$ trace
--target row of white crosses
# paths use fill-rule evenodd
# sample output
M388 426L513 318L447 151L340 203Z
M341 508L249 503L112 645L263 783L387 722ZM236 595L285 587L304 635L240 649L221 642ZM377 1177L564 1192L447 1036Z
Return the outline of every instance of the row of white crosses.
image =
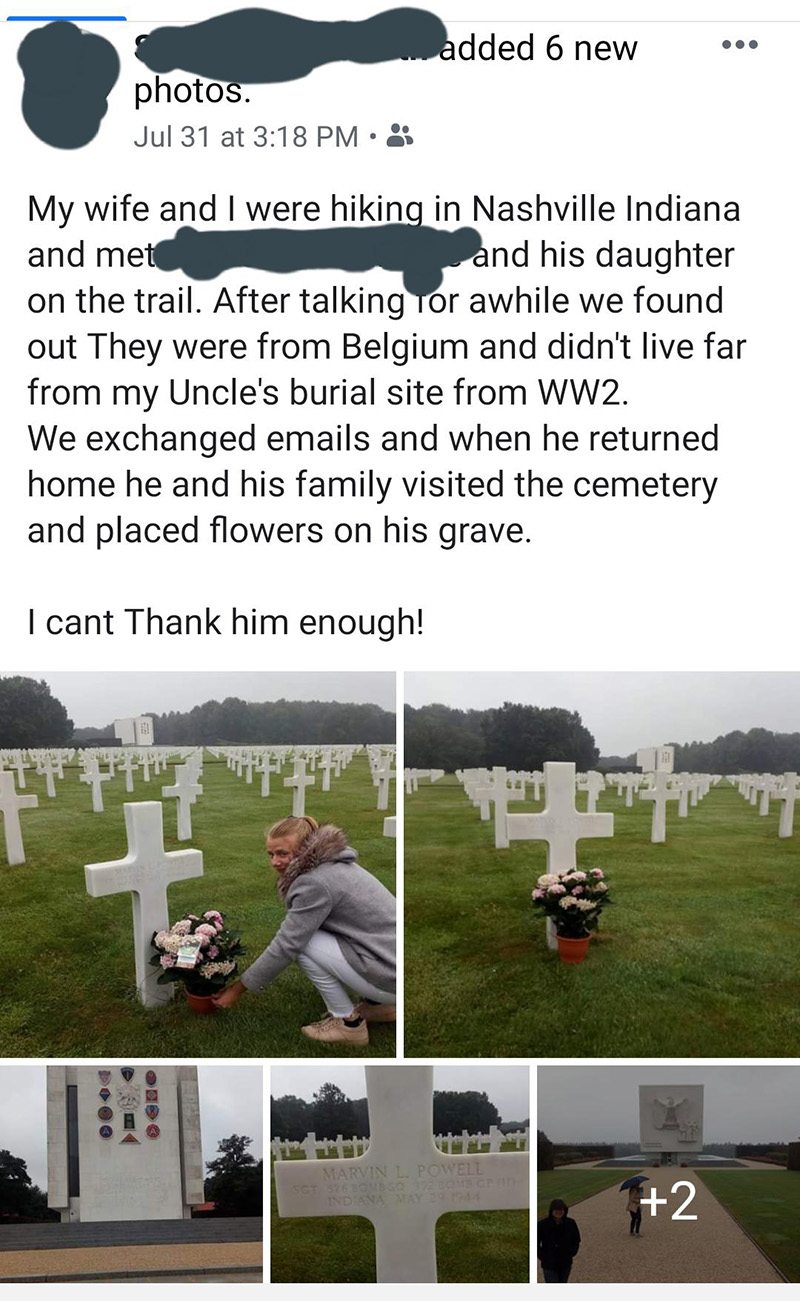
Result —
M666 806L671 799L679 802L679 817L687 816L689 799L693 806L706 794L711 784L720 779L707 774L671 774L661 771L649 774L611 774L607 777L595 771L576 775L572 764L573 788L571 794L565 791L564 797L574 808L574 797L577 792L586 792L587 815L596 815L597 800L607 786L616 785L619 794L626 789L626 807L632 807L634 791L638 791L640 799L653 804L651 843L663 843L666 838ZM508 803L526 800L526 784L531 777L538 778L539 774L509 773L505 768L495 766L490 773L485 769L463 770L457 774L474 806L479 807L481 820L490 820L489 805L494 804L495 848L509 847Z
M445 775L445 770L441 769L429 769L425 770L414 768L405 768L403 774L406 794L410 795L416 793L419 788L419 780L427 778L433 785Z
M341 746L303 747L265 747L210 749L215 757L225 756L229 768L250 782L253 771L261 774L261 797L270 797L270 775L281 775L283 765L289 756L293 755L293 775L283 780L283 786L293 791L292 817L304 817L306 805L306 788L316 785L315 767L319 767L321 782L319 789L325 794L331 790L331 776L337 779L363 747L354 745ZM368 746L367 750L373 782L378 788L378 810L388 809L390 781L396 776L390 765L396 748ZM396 816L387 816L383 823L383 836L392 838L396 837Z
M429 1066L367 1066L365 1070L371 1136L368 1150L362 1156L316 1161L313 1168L303 1168L301 1177L294 1161L277 1160L274 1169L279 1216L285 1217L360 1215L371 1220L375 1230L377 1282L382 1283L436 1283L436 1221L446 1212L520 1209L529 1206L529 1154L523 1151L447 1157L435 1144L433 1136L433 1068Z
M733 779L736 783L740 794L752 805L759 804L759 814L765 817L770 811L770 800L774 798L783 802L779 821L778 838L791 838L794 833L794 817L795 805L800 795L798 784L798 774L794 772L787 772L780 776L769 774L746 774Z
M39 807L38 795L18 795L15 784L14 768L24 783L24 770L29 767L24 761L25 752L14 752L10 754L6 751L2 755L9 768L0 768L0 814L2 812L7 862L9 866L23 865L26 861L19 815L21 811ZM96 751L85 751L78 757L85 771L79 775L79 781L91 787L93 812L101 814L104 810L102 788L103 783L112 779L113 771L101 773ZM38 775L45 776L48 794L54 790L54 780L57 775L63 778L63 763L71 760L76 751L63 751L56 752L31 751L29 756L35 760ZM165 755L172 752L166 751L159 756L161 762L166 763ZM190 823L188 836L179 833L179 839L191 838ZM119 760L120 753L117 749L114 757ZM163 793L173 793L169 787Z
M328 1159L331 1150L336 1151L336 1156L340 1159L345 1159L345 1147L351 1147L353 1157L361 1155L367 1151L370 1139L353 1136L346 1139L339 1133L335 1139L318 1138L314 1132L309 1132L302 1141L297 1142L295 1146L297 1150L303 1150L306 1160Z
M455 1136L451 1133L444 1135L436 1135L434 1141L441 1150L449 1154L454 1154L455 1148L459 1146L462 1155L468 1154L470 1146L475 1146L479 1152L486 1145L491 1153L499 1153L503 1144L514 1143L517 1150L530 1151L530 1129L505 1133L496 1125L491 1125L488 1133L470 1134L467 1130L463 1130L461 1136Z
M325 1138L318 1138L314 1132L308 1132L303 1140L288 1140L276 1137L271 1140L270 1147L276 1160L290 1160L292 1152L303 1152L306 1160L327 1159L331 1150L335 1150L339 1159L345 1159L345 1149L350 1146L353 1156L363 1155L368 1149L370 1139L354 1136L346 1139L340 1134L333 1140Z
M155 777L161 775L162 769L166 770L169 761L176 753L185 758L190 751L165 748L146 747L141 749L127 748L83 750L79 755L79 761L84 771L79 776L79 781L90 787L92 794L92 810L96 813L104 813L103 783L114 779L118 772L124 774L126 794L132 794L134 790L133 771L141 770L143 781L148 784L151 779L151 766ZM108 772L102 772L99 765L101 761L108 764Z
M315 784L314 774L318 765L321 773L321 791L330 792L331 774L337 779L362 747L353 745L341 746L302 747L280 746L227 747L210 751L216 758L222 755L226 758L228 767L245 780L246 784L252 784L254 773L261 776L261 797L268 798L271 794L271 775L280 776L287 760L293 760L293 774L291 778L284 780L284 786L296 787L295 779L302 775L304 786ZM300 802L304 812L305 802L303 794L295 798L295 808Z

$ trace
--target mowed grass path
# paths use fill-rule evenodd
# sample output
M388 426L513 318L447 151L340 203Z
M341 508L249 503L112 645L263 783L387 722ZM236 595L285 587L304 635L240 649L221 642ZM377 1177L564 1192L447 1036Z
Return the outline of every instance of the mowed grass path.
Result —
M166 774L145 784L140 770L134 773L135 791L127 796L122 775L103 785L105 813L92 814L90 788L78 781L78 767L66 768L55 799L47 798L44 779L27 773L28 790L39 794L39 809L21 813L27 863L9 869L0 838L0 876L3 882L3 997L0 1003L0 1056L200 1057L395 1056L394 1026L371 1026L369 1049L314 1044L301 1034L300 1027L325 1015L320 997L295 965L289 968L261 995L246 994L234 1009L209 1016L193 1015L180 988L170 1007L145 1010L138 1001L135 985L131 895L94 899L85 892L84 864L122 858L126 852L123 803L160 798L160 788L174 783L172 765ZM285 764L282 776L271 775L271 797L262 800L258 775L250 786L206 752L202 781L204 792L192 809L193 840L178 842L176 800L162 800L166 849L193 847L204 852L204 877L171 884L168 895L171 922L188 913L218 908L241 934L247 950L242 969L265 949L285 916L265 854L263 834L268 825L291 812L292 792L281 785L293 769ZM382 838L384 813L376 810L377 792L371 782L366 756L358 755L324 795L317 785L306 790L306 811L316 819L340 824L359 853L359 862L395 892L395 840Z
M638 1173L634 1170L595 1170L589 1169L571 1170L567 1167L550 1171L537 1171L537 1216L540 1220L547 1215L551 1201L559 1197L570 1207L607 1188L618 1185L631 1175Z
M701 1176L713 1194L792 1282L800 1283L800 1171L704 1171Z
M375 1283L375 1240L373 1225L363 1217L280 1218L277 1213L273 1157L271 1180L271 1282L276 1283ZM438 1283L525 1283L529 1281L529 1212L517 1211L447 1213L436 1224ZM352 1149L345 1146L345 1156L352 1155Z
M406 856L405 1005L407 1054L415 1056L593 1057L598 1056L800 1056L800 893L800 836L778 840L779 803L763 818L728 785L713 788L686 820L677 818L677 801L667 808L667 844L650 844L651 804L637 801L628 810L614 788L600 797L597 810L615 813L614 838L578 842L578 866L601 866L611 880L615 905L604 912L601 930L582 966L565 965L546 947L544 924L532 911L531 891L546 868L544 842L513 842L509 850L494 850L492 822L481 822L452 774L406 798ZM544 801L512 805L513 812L540 811ZM578 795L578 808L585 810L586 795Z

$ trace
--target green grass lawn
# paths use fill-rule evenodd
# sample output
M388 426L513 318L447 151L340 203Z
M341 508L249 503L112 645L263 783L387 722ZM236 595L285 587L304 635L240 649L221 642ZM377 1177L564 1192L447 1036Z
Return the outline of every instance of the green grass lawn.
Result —
M537 1172L537 1217L541 1219L547 1215L551 1201L556 1198L562 1199L570 1207L605 1189L619 1184L636 1171L577 1169L562 1168L557 1170Z
M282 1219L277 1214L274 1180L271 1176L271 1282L276 1283L306 1282L375 1283L375 1243L373 1225L363 1217ZM440 1283L491 1282L498 1283L524 1283L529 1281L529 1213L518 1211L448 1213L439 1219L436 1228L438 1279ZM351 1155L351 1150L345 1147L345 1155Z
M104 784L105 814L92 814L90 788L78 781L78 767L69 767L54 799L47 799L44 779L27 773L28 790L39 794L39 809L21 813L27 863L9 869L0 836L0 872L4 881L3 999L0 1003L0 1056L204 1057L395 1056L394 1026L371 1026L369 1049L315 1044L300 1033L300 1027L325 1015L319 996L297 967L288 968L262 995L245 995L233 1009L205 1017L191 1014L180 989L170 1007L146 1010L138 1001L135 985L131 895L92 899L85 891L84 864L123 857L127 849L122 803L160 797L160 788L173 782L172 771L146 785L136 771L134 795L126 795L122 776ZM284 915L264 851L263 830L291 810L291 794L273 774L269 799L260 797L260 776L249 786L206 752L202 783L205 791L192 808L193 839L183 844L176 839L176 799L163 800L166 849L192 846L204 852L204 877L172 884L168 892L171 922L188 912L219 908L242 937L248 951L243 966L256 958L275 934ZM332 821L344 828L363 865L394 891L395 840L382 838L384 812L376 810L377 792L371 783L366 755L358 755L324 795L318 786L307 789L306 810L320 821Z
M566 966L546 947L544 921L534 916L530 893L546 867L544 842L514 842L508 850L494 850L492 822L481 823L453 775L406 798L405 945L406 1052L412 1056L530 1057L699 1056L800 1056L798 841L798 837L777 840L778 804L763 818L728 785L712 789L686 820L677 818L677 803L668 806L666 845L650 844L651 804L637 801L629 810L614 789L600 797L598 810L615 813L615 837L578 843L578 867L601 866L611 881L616 905L605 911L600 932L582 966ZM514 812L536 811L544 805L518 803Z
M703 1170L701 1176L717 1199L730 1213L793 1283L800 1283L800 1170Z
M793 1283L800 1282L800 1171L719 1171L702 1171L702 1178L713 1194Z

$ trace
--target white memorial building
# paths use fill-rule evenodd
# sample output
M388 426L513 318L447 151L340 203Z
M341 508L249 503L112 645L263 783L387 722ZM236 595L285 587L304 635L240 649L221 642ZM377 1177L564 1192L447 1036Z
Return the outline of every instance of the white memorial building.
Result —
M674 746L662 746L660 747L650 747L638 750L636 756L637 766L644 772L664 772L670 774L674 771Z
M700 1153L703 1148L703 1118L704 1084L682 1085L668 1084L663 1086L639 1085L640 1139L642 1153L657 1153L662 1164L677 1164L684 1153Z
M48 1207L59 1211L63 1222L190 1219L192 1207L204 1202L204 1189L197 1066L96 1066L47 1066Z
M116 719L114 723L114 735L124 745L149 746L154 744L154 730L152 717L144 716L124 719Z

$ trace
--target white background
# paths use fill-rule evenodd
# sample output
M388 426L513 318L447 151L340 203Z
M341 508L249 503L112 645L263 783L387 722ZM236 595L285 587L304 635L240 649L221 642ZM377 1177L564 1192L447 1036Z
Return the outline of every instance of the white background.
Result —
M119 616L114 638L27 636L27 610L76 614L150 605L161 612L248 609L285 612L423 610L423 635L383 645L374 637L192 639L191 663L257 667L289 655L293 666L367 667L466 668L790 667L796 450L792 386L796 366L795 141L796 27L765 23L583 23L559 19L477 26L517 39L536 31L535 63L331 65L294 84L250 88L250 105L132 111L132 81L144 75L129 55L133 27L105 23L102 34L123 45L123 71L98 137L83 151L56 151L33 138L18 113L19 75L13 60L21 25L5 28L11 190L8 216L6 450L2 508L5 540L15 554L4 641L7 663L58 661L59 667L176 667L187 662L187 642L174 638L129 638ZM446 384L465 371L485 383L618 374L628 407L542 407L532 394L527 408L204 408L104 409L26 408L26 379L145 382L184 372L184 365L31 362L26 337L47 333L48 322L25 313L26 294L40 287L173 288L183 274L157 271L25 273L24 248L47 242L47 227L26 225L28 192L74 199L128 192L152 200L228 194L230 187L253 198L327 198L329 192L423 198L429 222L434 193L463 198L466 225L474 192L520 199L594 191L599 198L736 198L743 209L740 224L477 224L487 244L532 242L667 244L674 240L736 246L731 271L522 271L523 288L549 282L554 289L711 289L723 282L726 309L722 317L416 317L393 323L385 318L210 316L219 287L318 288L359 278L333 272L279 277L238 270L200 285L199 332L253 339L263 329L317 335L334 332L521 337L535 328L639 334L643 328L699 339L707 328L748 341L742 362L580 363L372 363L379 384L410 377ZM529 542L439 549L435 541L423 547L235 546L38 547L24 542L27 518L124 517L183 520L195 512L250 519L380 520L384 510L359 501L205 502L27 502L27 466L46 474L218 474L222 469L292 473L301 463L322 474L470 471L572 475L718 474L720 481L710 506L693 500L407 501L394 489L384 508L394 518L426 519L433 533L442 520L519 520ZM32 456L27 434L28 419L78 427L195 427L322 428L344 418L367 429L439 427L539 428L546 417L555 428L721 428L719 454L418 455L337 457L106 455ZM335 122L379 134L359 149L139 150L130 143L146 124L159 130L169 122L211 126ZM280 366L306 380L362 380L354 362L326 364L202 362L194 378L279 378ZM634 63L548 63L542 46L557 31L564 39L638 39ZM127 336L184 327L184 317L92 317L49 320L50 333L112 329ZM511 289L517 275L465 267L446 271L444 288ZM132 230L104 225L91 232L98 243L143 243L175 233L156 220ZM383 148L382 135L398 117L410 125L416 145L403 151ZM362 280L367 289L399 290L400 275L375 270ZM721 50L721 39L759 39L759 50ZM77 218L53 243L91 233ZM449 23L454 39L473 28ZM760 618L742 618L755 599Z
M517 32L553 35L640 40L635 63L467 65L383 65L373 68L324 67L300 83L254 89L248 108L133 113L129 59L98 137L84 152L62 154L34 140L18 114L22 80L14 61L22 25L6 25L2 87L6 149L4 300L5 419L0 501L4 543L3 639L6 664L38 662L60 668L204 668L225 660L229 668L326 666L332 668L507 669L794 669L796 568L796 248L797 30L794 5L696 4L674 7L620 0L600 22L597 4L551 4L537 11L508 0L491 13L476 0L464 0L455 13L441 12L453 37L468 34L470 22L510 35L498 20L521 20ZM551 236L583 244L610 235L625 243L668 242L675 237L737 246L733 271L724 275L728 311L710 325L750 340L743 364L623 369L632 426L688 428L719 420L723 451L716 457L647 462L647 472L718 473L722 479L711 507L691 502L561 502L532 506L526 520L532 541L523 548L322 550L109 549L103 554L26 548L23 525L32 512L22 490L29 460L24 379L36 371L27 359L25 247L43 240L26 228L27 194L39 191L76 199L130 190L144 197L202 197L232 186L254 197L312 197L363 190L398 198L495 192L521 198L594 190L600 196L739 198L741 225L549 230ZM425 636L388 645L369 640L238 641L27 639L27 609L34 601L40 610L87 611L138 604L192 611L211 603L285 610L424 607ZM267 162L253 152L145 154L129 143L144 123L340 122L380 133L400 115L416 138L413 150L271 151ZM177 3L156 13L141 4L124 6L149 24L216 13ZM716 273L631 274L657 288L695 288ZM539 238L532 226L484 227L487 244ZM486 502L433 506L430 517L486 518ZM596 473L645 474L641 456L586 467ZM83 459L68 457L70 473L110 473L109 458ZM152 270L127 277L136 287L159 287L166 277ZM481 272L476 288L509 288L514 278ZM721 51L723 38L759 40L758 51ZM539 428L543 411L529 406L511 426ZM400 277L373 271L368 287L397 290ZM355 408L347 414L380 429L385 412ZM233 272L213 284L265 283L269 277ZM328 6L297 3L291 10L309 17L331 16ZM102 25L102 35L129 45L133 31ZM377 7L352 2L334 16L361 17ZM491 429L515 414L494 409L479 413ZM447 368L423 366L408 371L441 383ZM524 518L508 500L493 511L495 519ZM503 333L522 334L536 323L512 317ZM441 333L463 334L468 323L443 317ZM228 334L254 333L247 319L230 318ZM326 274L292 281L321 287L343 277ZM181 463L181 472L213 472L215 462ZM692 319L677 317L674 334L699 333ZM405 329L373 318L361 332ZM316 472L350 473L331 457ZM572 460L555 462L550 473L578 472ZM134 457L139 473L161 471ZM241 503L219 506L244 519ZM108 316L87 328L114 328ZM119 332L143 333L126 319ZM47 12L73 12L59 0ZM574 282L592 288L585 271Z

